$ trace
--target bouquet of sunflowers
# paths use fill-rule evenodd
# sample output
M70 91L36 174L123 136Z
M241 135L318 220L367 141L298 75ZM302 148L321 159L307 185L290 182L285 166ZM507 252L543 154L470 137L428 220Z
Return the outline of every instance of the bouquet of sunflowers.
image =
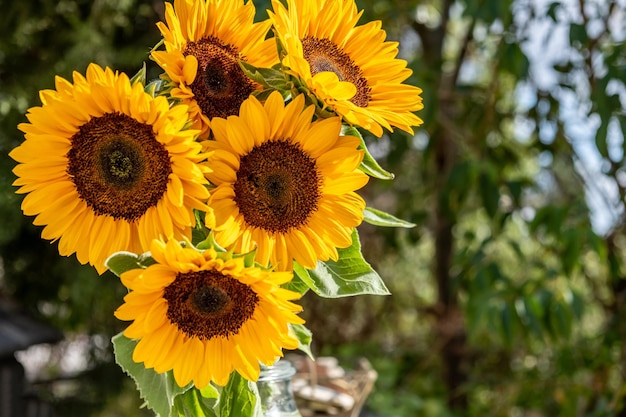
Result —
M414 113L422 108L419 88L404 83L412 73L398 56L398 43L388 41L379 21L358 25L361 14L352 0L273 0L268 20L255 22L256 9L251 0L178 0L165 4L165 21L157 24L163 39L149 53L162 72L158 79L147 81L145 65L134 77L92 63L84 75L75 71L72 81L57 77L54 89L39 92L42 105L28 109L28 122L18 125L26 140L9 154L17 163L15 184L24 195L22 210L43 228L42 238L57 242L60 254L93 266L100 273L111 269L129 291L114 316L131 324L113 340L117 362L136 382L142 398L160 416L198 415L202 416L261 415L256 384L262 365L271 366L288 349L300 349L310 355L311 334L304 326L296 300L310 290L323 297L389 293L381 279L362 256L356 227L364 221L381 226L412 227L410 223L368 206L357 192L372 178L393 179L370 155L359 129L380 137L384 130L398 128L409 133L422 122Z

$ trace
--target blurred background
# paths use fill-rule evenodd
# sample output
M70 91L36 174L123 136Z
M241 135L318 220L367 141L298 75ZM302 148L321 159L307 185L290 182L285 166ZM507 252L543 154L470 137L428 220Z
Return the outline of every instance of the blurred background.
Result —
M397 175L394 181L372 180L362 193L370 205L417 224L413 229L384 229L364 224L359 228L365 257L384 279L393 295L329 300L306 294L303 315L314 335L314 353L337 356L345 364L365 356L379 373L377 383L366 404L368 412L385 417L463 417L626 416L626 245L624 207L626 192L625 140L626 0L356 0L365 21L381 19L389 40L400 41L400 55L414 71L409 82L422 87L425 109L418 114L425 122L412 137L400 132L366 140L383 167ZM55 416L147 416L132 382L114 363L110 338L125 326L112 316L125 292L115 275L80 266L74 257L60 258L56 245L40 239L41 230L22 214L8 152L24 140L17 127L29 107L40 104L37 91L54 87L55 75L71 79L72 70L83 72L91 61L133 74L146 62L151 75L159 73L147 58L149 49L161 39L155 23L162 19L163 2L132 0L0 0L0 303L6 311L26 313L40 324L61 330L63 339L53 336L21 345L15 357L23 363L31 390L51 404ZM259 19L265 19L269 1L256 1ZM4 311L0 318L10 322L12 316Z

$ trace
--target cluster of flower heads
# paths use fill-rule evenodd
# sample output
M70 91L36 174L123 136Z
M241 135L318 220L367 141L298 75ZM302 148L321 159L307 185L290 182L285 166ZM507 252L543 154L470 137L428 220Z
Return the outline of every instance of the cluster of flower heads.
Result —
M72 82L57 76L54 90L40 91L41 106L29 109L27 122L19 126L26 140L9 154L17 163L15 184L25 196L21 209L43 228L42 237L58 243L60 255L74 255L103 274L108 256L119 251L150 252L155 264L121 274L122 282L131 290L115 316L133 322L123 334L139 341L132 358L161 373L172 370L179 386L192 382L200 388L212 381L223 386L234 369L249 380L258 379L259 363L271 364L283 349L297 347L288 325L302 323L294 300L301 295L280 287L290 280L294 261L305 268L314 268L318 261L338 260L338 249L351 246L353 229L362 222L366 202L355 192L366 184L369 177L359 168L365 155L361 138L341 133L344 125L362 128L377 136L394 127L409 132L422 121L413 113L422 108L419 88L404 83L412 73L397 56L397 43L386 41L380 21L357 25L360 15L353 0L288 0L286 4L273 0L268 20L254 23L256 11L253 3L240 0L178 0L165 4L165 22L158 23L165 49L155 48L149 56L163 70L158 90L123 74L91 63L84 76L75 71ZM192 229L210 231L214 243L228 251L198 250L192 243ZM279 73L281 89L253 75ZM239 254L253 253L256 265L247 265Z

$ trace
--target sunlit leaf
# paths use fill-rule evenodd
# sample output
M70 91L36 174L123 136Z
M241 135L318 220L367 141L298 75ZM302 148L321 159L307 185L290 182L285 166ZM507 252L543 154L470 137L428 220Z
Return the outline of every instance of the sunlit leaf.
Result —
M109 270L118 276L129 270L141 268L144 268L156 262L147 254L138 255L130 252L116 252L105 261L105 265L109 268Z
M236 372L232 372L229 381L222 391L220 396L220 400L218 405L220 416L257 417L263 417L260 405L257 400L258 398L258 390L256 384L245 379Z
M145 86L147 77L146 74L147 74L146 65L144 61L141 68L137 71L137 72L130 80L131 84L140 83Z
M205 397L200 391L195 388L192 388L174 398L174 411L173 415L177 417L219 417L213 407L217 401L217 397ZM209 386L216 392L214 388L210 385Z
M397 227L410 228L415 227L415 224L398 218L390 214L380 210L369 207L366 207L364 211L364 221L371 224L379 226L392 227Z
M291 281L283 286L285 288L299 293L303 295L310 289L315 287L315 283L311 278L307 270L300 265L294 262L293 271L293 277Z
M319 262L314 270L307 270L312 285L311 289L322 297L332 298L364 294L386 295L390 294L383 281L376 271L366 262L361 253L361 247L356 230L353 234L353 243L351 247L343 249L338 249L339 257L338 261Z
M312 332L302 324L290 324L289 327L290 332L298 341L298 349L306 354L312 359L314 358L311 348L312 336Z

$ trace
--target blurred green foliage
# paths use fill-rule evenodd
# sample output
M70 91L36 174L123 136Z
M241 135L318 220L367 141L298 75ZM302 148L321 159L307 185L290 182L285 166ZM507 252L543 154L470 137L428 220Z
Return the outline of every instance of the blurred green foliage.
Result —
M419 225L412 229L378 228L363 224L360 231L364 254L385 281L392 296L325 300L307 293L303 301L307 323L313 332L315 353L338 355L346 364L359 355L368 357L380 375L367 407L384 417L504 416L625 416L626 326L624 253L625 141L624 83L626 79L625 10L617 1L552 2L499 0L357 0L364 13L362 21L381 19L390 39L401 41L400 54L415 72L409 81L424 89L423 124L413 137L397 132L378 139L366 137L371 150L384 168L396 174L394 181L372 180L364 192L368 204ZM107 340L122 328L112 315L125 292L111 273L99 276L89 268L79 266L74 258L59 258L56 245L40 240L40 230L21 214L8 151L23 140L17 128L29 106L38 105L37 91L53 87L56 74L67 78L93 61L132 74L147 60L147 51L160 39L155 23L162 18L163 2L131 0L25 0L4 5L0 20L0 238L0 296L14 298L38 316L64 329L70 338L77 334L98 335ZM138 400L132 385L111 362L110 345L92 345L91 370L78 378L80 390L51 390L59 416L137 415ZM556 51L547 47L549 39L561 39ZM270 1L258 1L260 19Z

